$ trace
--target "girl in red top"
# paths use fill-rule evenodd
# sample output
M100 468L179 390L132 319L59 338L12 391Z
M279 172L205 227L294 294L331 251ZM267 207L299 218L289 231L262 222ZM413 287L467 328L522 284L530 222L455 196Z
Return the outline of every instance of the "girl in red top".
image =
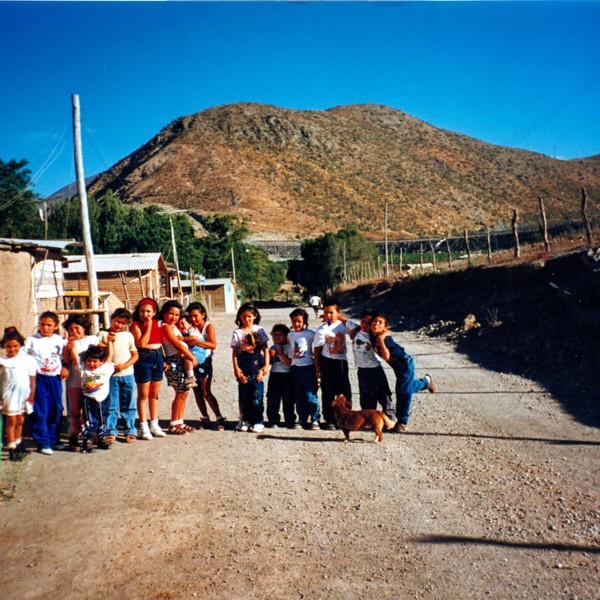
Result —
M137 406L140 425L140 438L144 440L150 440L154 437L162 437L166 435L159 425L158 416L159 401L158 397L164 373L164 363L162 350L160 325L156 319L157 309L157 303L151 298L142 298L136 307L133 314L133 322L130 328L139 354L139 359L134 365L134 375L138 391ZM150 425L147 421L147 405L149 406L150 418Z

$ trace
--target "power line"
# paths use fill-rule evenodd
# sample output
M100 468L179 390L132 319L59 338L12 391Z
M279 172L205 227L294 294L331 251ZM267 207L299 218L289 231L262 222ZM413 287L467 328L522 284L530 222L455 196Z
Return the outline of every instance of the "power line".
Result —
M512 147L517 144L543 125L593 87L600 81L600 68L598 68L582 81L578 85L552 105L538 117L532 121L507 144Z

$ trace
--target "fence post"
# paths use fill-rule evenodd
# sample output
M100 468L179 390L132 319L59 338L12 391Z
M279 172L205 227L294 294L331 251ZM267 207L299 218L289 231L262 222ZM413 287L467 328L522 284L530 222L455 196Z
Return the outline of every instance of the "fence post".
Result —
M591 225L587 213L587 196L586 189L582 187L581 190L582 197L581 210L582 216L587 237L588 245L592 246L593 242L593 238Z
M433 272L436 272L436 262L435 251L435 247L432 240L429 240L430 249L432 258L432 268Z
M514 252L515 258L519 258L521 254L520 252L520 248L518 232L518 209L513 209L512 229L515 242L515 248Z
M467 253L468 263L469 268L471 265L471 253L470 249L468 233L468 229L464 227L464 239Z
M420 269L422 273L424 270L424 260L423 256L424 252L423 244L421 242L420 247L420 252L419 250L420 256Z
M403 278L403 249L404 248L400 247L399 252L399 272L400 278Z
M548 228L546 214L543 199L541 195L538 196L540 210L541 214L542 232L545 250L548 252L550 251L550 247L548 235Z
M489 226L486 226L487 243L487 247L488 263L489 264L491 265L493 261L492 253L491 240L491 236Z
M446 238L446 245L448 256L448 266L450 270L452 267L452 260L450 243L449 238L449 233L448 236Z

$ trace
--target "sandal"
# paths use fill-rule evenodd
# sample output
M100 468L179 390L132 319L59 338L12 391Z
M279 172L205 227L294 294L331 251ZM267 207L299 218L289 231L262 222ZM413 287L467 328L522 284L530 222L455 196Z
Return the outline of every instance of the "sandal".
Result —
M179 425L184 431L185 432L194 432L196 431L195 427L193 427L184 423L183 423Z
M169 434L178 435L183 435L187 433L187 432L183 425L179 424L180 425L171 425L169 426L167 431Z
M125 439L126 443L134 443L136 440L136 436L132 434L128 434Z
M114 444L116 440L116 437L113 435L111 434L103 438L106 445Z

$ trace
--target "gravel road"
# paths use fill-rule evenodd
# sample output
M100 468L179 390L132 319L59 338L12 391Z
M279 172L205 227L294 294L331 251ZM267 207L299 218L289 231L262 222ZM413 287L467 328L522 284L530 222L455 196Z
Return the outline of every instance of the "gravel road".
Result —
M0 502L0 596L3 600L24 599L328 598L500 598L599 598L600 562L599 475L600 433L564 414L559 404L536 383L519 377L486 371L454 351L454 346L403 333L394 335L415 358L418 374L432 373L439 391L416 395L408 434L384 434L383 445L372 444L372 432L352 434L352 443L343 444L341 432L268 429L262 434L204 431L127 445L119 442L110 450L89 455L62 452L48 458L34 453L22 464L2 462L3 478L16 482L15 498ZM220 345L216 353L214 390L228 419L237 420L237 395L230 362L229 339L234 326L232 315L214 318ZM288 323L289 308L262 311L265 329L277 322ZM161 417L167 420L172 393L165 386L161 394ZM190 421L197 421L198 413L191 394L186 411Z

